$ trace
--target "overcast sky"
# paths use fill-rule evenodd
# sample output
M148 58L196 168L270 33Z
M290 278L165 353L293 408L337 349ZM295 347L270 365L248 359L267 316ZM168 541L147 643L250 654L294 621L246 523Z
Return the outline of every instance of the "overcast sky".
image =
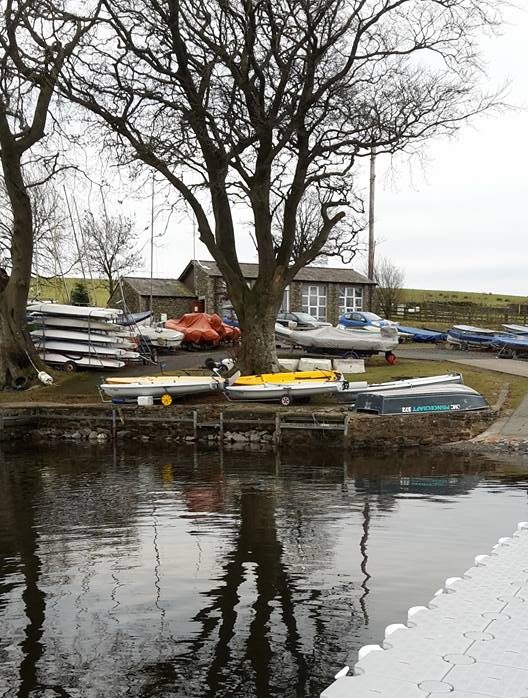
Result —
M490 89L510 82L507 101L518 106L518 110L493 116L481 117L470 126L464 126L454 140L439 139L430 143L425 150L425 163L396 161L392 167L387 158L378 160L376 220L377 252L405 269L406 287L505 293L528 295L528 187L526 173L528 165L528 76L527 63L528 11L510 10L501 37L486 40L484 54L487 62ZM176 235L172 226L163 240L156 243L154 276L177 276L193 254L191 221L180 221ZM240 261L255 261L255 253L248 239L244 237L239 241ZM197 257L209 258L206 249L198 242ZM365 260L359 257L351 265L361 270ZM146 253L145 275L150 270Z

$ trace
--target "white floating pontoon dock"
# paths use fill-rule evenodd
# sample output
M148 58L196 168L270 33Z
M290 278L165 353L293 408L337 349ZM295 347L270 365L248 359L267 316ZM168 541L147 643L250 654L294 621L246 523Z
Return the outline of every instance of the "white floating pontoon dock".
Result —
M359 652L359 660L354 668L354 676L348 676L348 667L337 674L334 683L321 693L321 698L435 698L445 695L451 698L528 698L528 522L521 522L513 538L502 538L489 554L475 557L475 565L462 576L448 579L427 607L409 608L407 625L399 624L387 626L383 645L366 645Z

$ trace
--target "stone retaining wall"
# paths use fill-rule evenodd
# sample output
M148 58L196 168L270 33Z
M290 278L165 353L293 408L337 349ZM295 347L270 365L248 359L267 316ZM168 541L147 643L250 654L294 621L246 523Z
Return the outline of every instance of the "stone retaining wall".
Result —
M133 440L147 442L190 442L194 441L236 443L249 442L267 444L278 443L303 447L321 444L358 449L393 449L435 445L471 439L486 429L497 417L492 410L480 412L432 415L380 416L357 414L338 407L317 411L301 408L280 410L275 406L260 406L248 409L221 409L216 405L165 408L161 407L146 408L95 405L91 406L54 406L0 410L0 437L11 438L27 436L38 440L59 439L77 441Z

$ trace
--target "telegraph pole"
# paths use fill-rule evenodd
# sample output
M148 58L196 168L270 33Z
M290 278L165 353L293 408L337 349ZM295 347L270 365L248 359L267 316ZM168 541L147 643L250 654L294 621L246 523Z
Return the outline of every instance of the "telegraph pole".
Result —
M375 189L376 167L376 153L375 148L371 148L370 157L369 198L368 230L369 234L368 247L368 278L372 281L374 274L375 252L375 239L374 235L375 215ZM373 308L373 286L369 284L368 297L368 308L371 312Z
M153 276L154 254L154 195L155 191L154 190L155 183L154 172L152 175L151 207L151 215L150 238L150 289L149 308L152 313L153 310Z

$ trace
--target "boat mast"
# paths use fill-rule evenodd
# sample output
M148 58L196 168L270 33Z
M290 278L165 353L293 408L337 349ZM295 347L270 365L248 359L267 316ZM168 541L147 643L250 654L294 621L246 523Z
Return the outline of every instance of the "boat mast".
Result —
M374 275L375 249L375 238L374 234L375 214L375 185L376 171L375 166L376 162L376 150L372 147L370 155L369 199L368 230L369 234L368 243L368 271L367 273L369 280L372 280ZM374 289L372 285L369 285L368 292L368 310L373 311L373 295Z
M153 172L152 177L151 206L151 225L150 248L150 291L149 308L152 313L153 309L153 269L154 247L154 183L155 181Z

